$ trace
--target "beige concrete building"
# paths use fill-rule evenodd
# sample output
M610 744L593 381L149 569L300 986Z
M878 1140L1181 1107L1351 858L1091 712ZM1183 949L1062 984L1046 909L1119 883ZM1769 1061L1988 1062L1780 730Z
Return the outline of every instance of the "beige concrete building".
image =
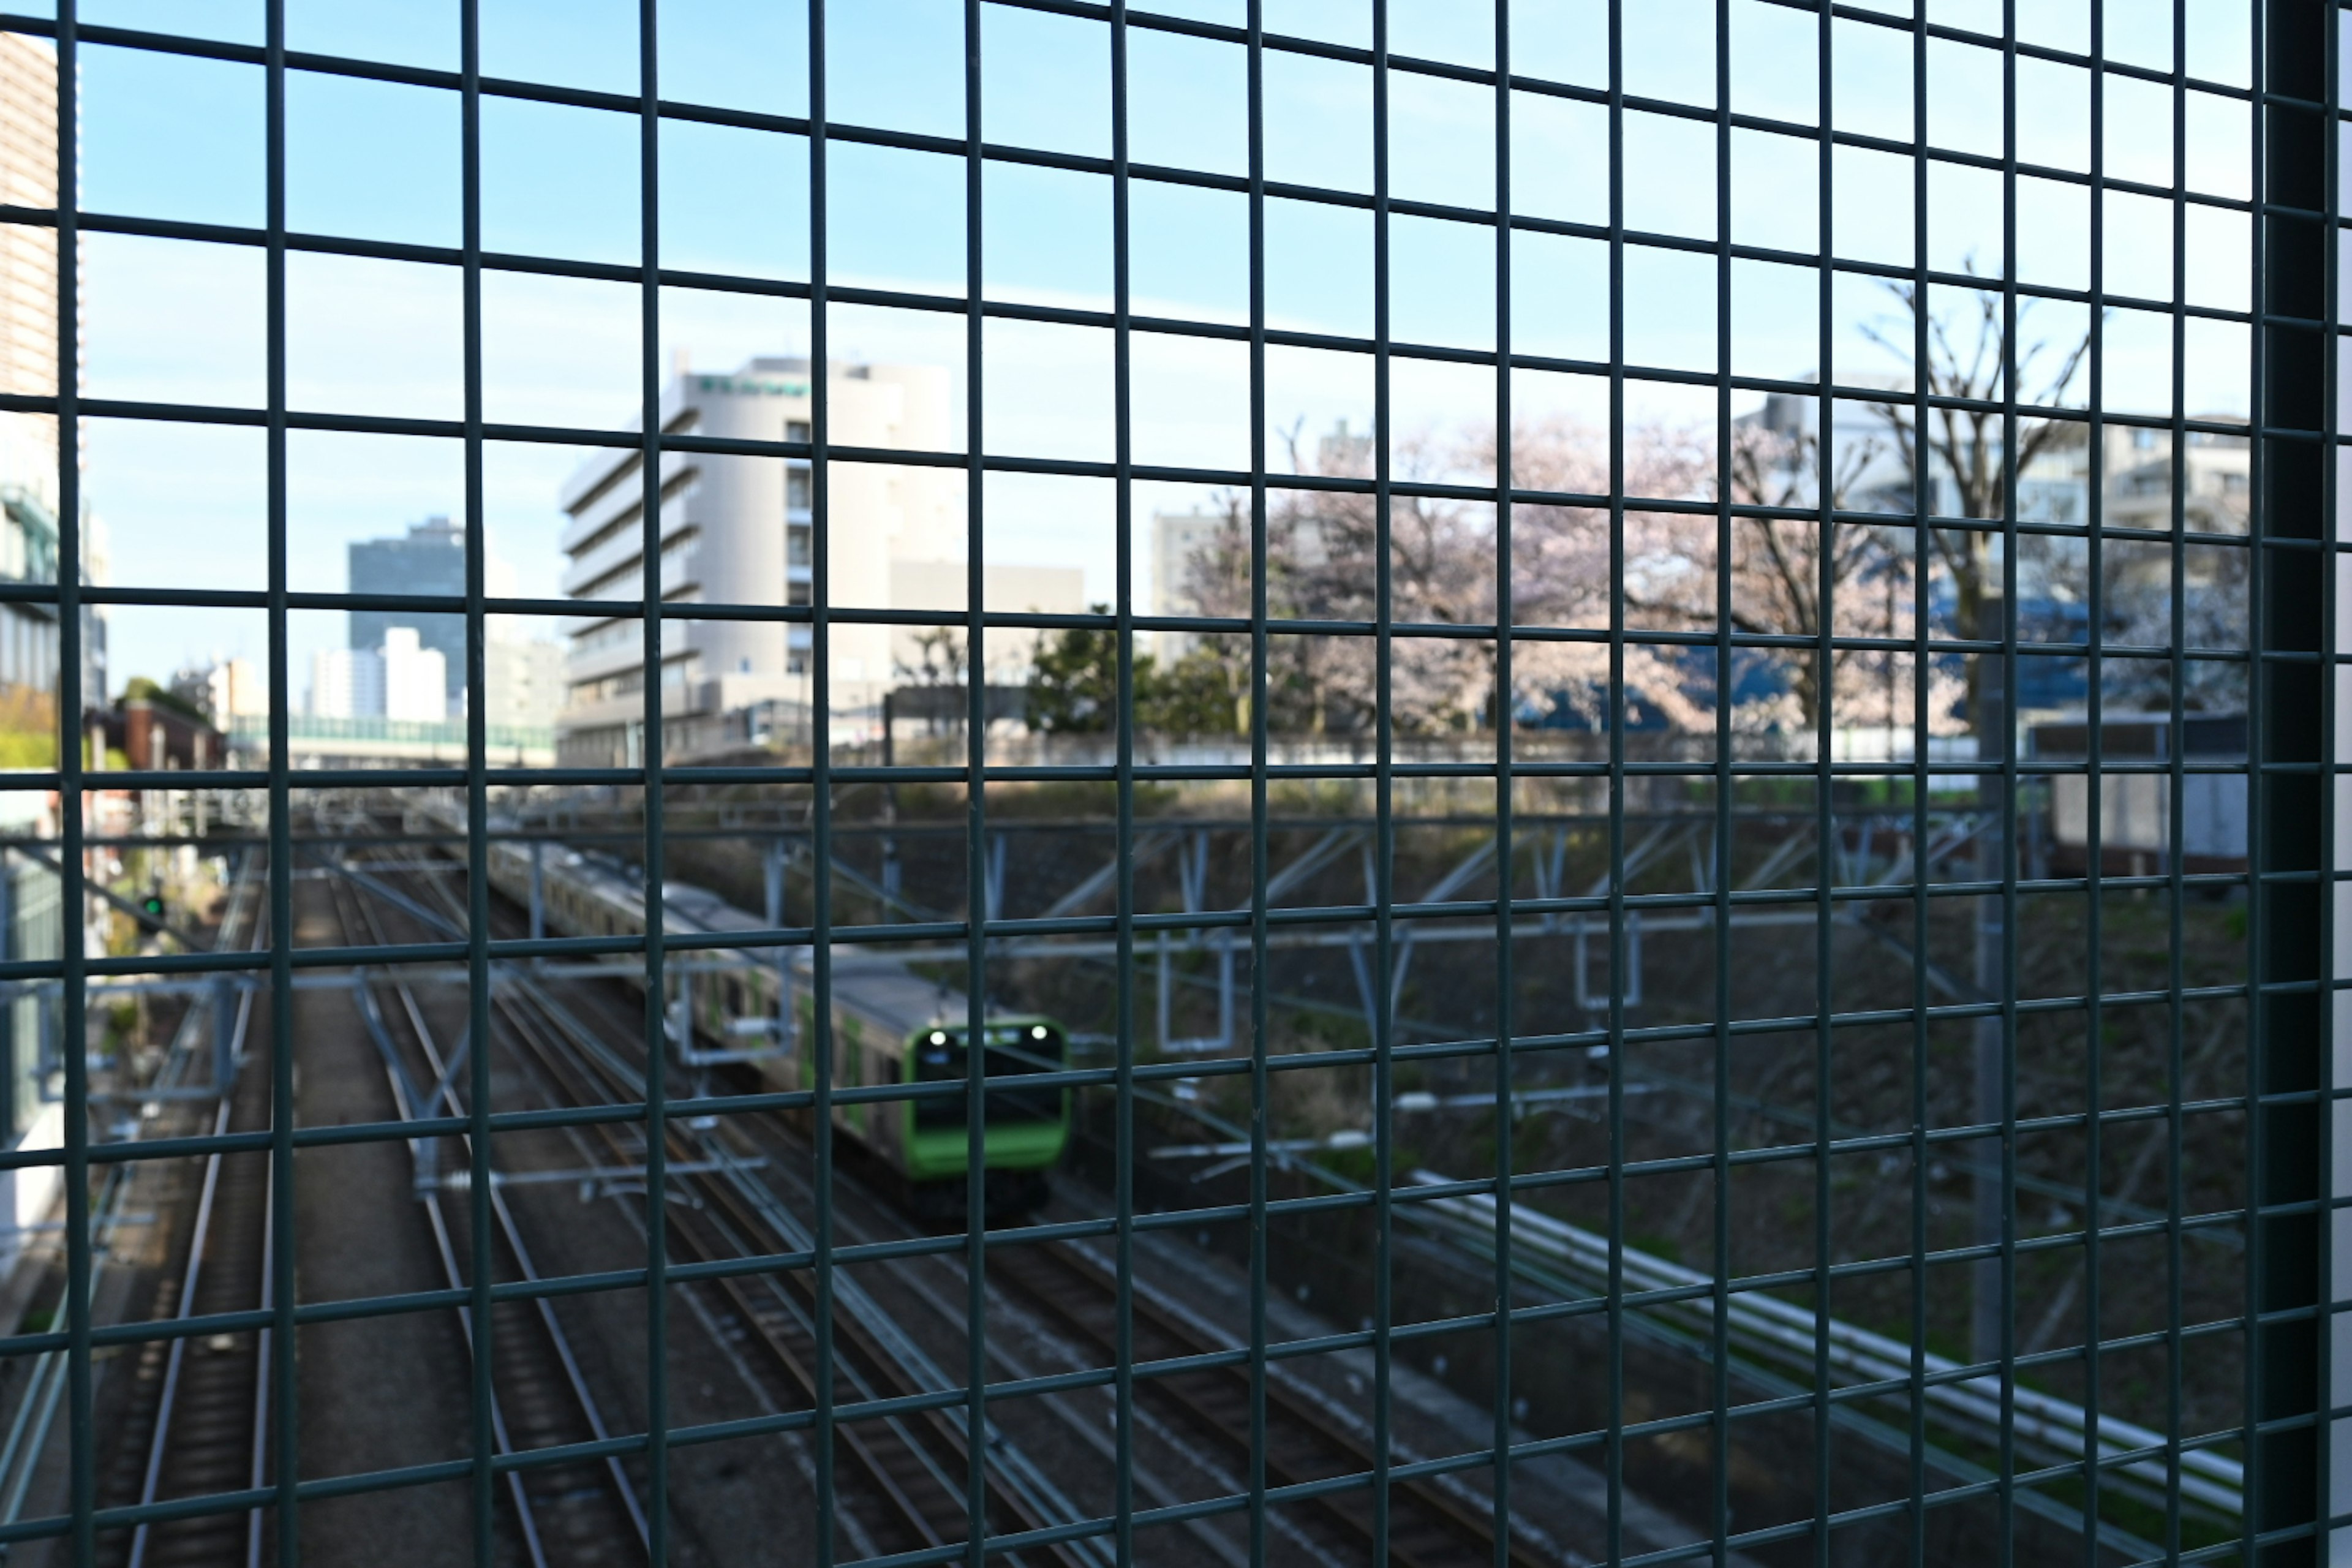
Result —
M1150 521L1150 614L1159 616L1194 616L1202 613L1193 581L1196 562L1217 546L1227 518L1223 512L1197 509L1181 512L1155 512ZM1187 633L1164 631L1153 634L1155 649L1162 658L1172 662L1190 650L1198 639Z
M1084 571L1076 567L990 563L983 567L982 606L985 611L1075 613L1084 610ZM890 608L908 610L933 610L958 617L965 613L969 567L963 560L901 560L889 563ZM999 628L985 633L982 658L990 685L1020 685L1029 678L1040 633ZM918 639L922 629L904 626L892 628L891 666L895 684L906 684L922 666L924 650ZM960 626L952 629L958 649L961 647L963 633Z
M226 729L236 717L267 717L269 708L267 671L247 658L234 658L215 662L205 675L210 700L205 710Z
M2165 429L2109 425L2106 428L2105 527L2168 531L2172 527L2174 460L2171 433ZM2193 532L2244 533L2249 526L2251 493L2251 448L2247 437L2192 431L2188 437L2180 466L2185 483L2182 502L2185 528ZM2074 450L2080 469L2081 447Z
M486 724L496 728L544 731L552 727L564 702L564 652L561 646L551 641L500 635L495 626L485 639Z
M583 464L562 488L563 593L584 606L571 630L557 750L566 765L632 765L641 760L646 687L660 689L667 750L676 757L775 740L803 724L814 702L827 702L837 739L853 742L874 730L883 695L920 661L917 628L836 622L831 637L830 690L813 691L810 627L776 621L692 617L692 605L801 605L813 602L812 476L805 462L666 451L660 471L658 590L667 606L661 670L647 681L641 620L630 607L645 595L644 481L637 454L614 448ZM836 462L830 467L830 604L837 609L921 609L950 622L964 612L965 479L958 468ZM805 358L761 357L726 375L678 370L665 393L660 416L667 432L768 441L809 437L811 367ZM951 452L959 444L950 373L931 365L836 364L829 388L830 437L835 445ZM987 572L986 607L1067 613L1084 609L1081 570L1003 565ZM1033 638L1004 636L983 649L991 681L1024 679Z

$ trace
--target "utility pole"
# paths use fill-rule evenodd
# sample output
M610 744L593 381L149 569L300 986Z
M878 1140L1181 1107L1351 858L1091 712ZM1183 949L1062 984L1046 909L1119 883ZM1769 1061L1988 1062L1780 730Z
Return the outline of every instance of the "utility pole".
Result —
M2006 672L2000 654L1980 654L1974 705L1979 769L1997 768L2007 761L2011 737L2006 701ZM1996 1125L2003 1121L2005 1068L2004 1018L1994 1012L1976 1018L1973 1033L1974 1119L1979 1125ZM2004 1150L1996 1135L1971 1144L1974 1244L1997 1247L2003 1238L2006 1205L2002 1175ZM1977 1363L1999 1359L2002 1342L2002 1261L1998 1255L1979 1259L1973 1265L1969 1354ZM1974 861L1979 884L2002 882L2006 850L2002 786L2006 773L1980 771L1976 777L1977 833ZM2005 907L1996 892L1977 899L1974 981L1979 1001L2005 995ZM1981 642L2002 639L2007 604L1990 582L1979 598L1976 636Z

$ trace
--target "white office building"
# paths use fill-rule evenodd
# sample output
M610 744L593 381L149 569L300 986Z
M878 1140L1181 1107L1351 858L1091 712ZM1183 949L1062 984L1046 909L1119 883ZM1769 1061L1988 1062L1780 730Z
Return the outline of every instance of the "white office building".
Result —
M451 716L451 704L446 693L446 663L442 651L422 646L417 629L410 626L386 627L383 645L375 649L328 648L312 654L310 712L313 717L341 719L378 719L408 723L445 723Z
M813 601L812 478L806 462L664 451L658 486L658 592L667 605L659 679L666 748L672 755L707 753L761 741L782 714L793 728L819 700L829 704L837 738L849 742L872 731L884 694L920 660L916 628L836 622L830 637L830 690L814 692L810 626L766 619L692 619L692 605L804 605ZM567 765L632 765L641 761L646 677L642 618L634 612L645 593L644 484L639 453L614 448L583 464L562 488L564 595L583 604L567 658L568 700L559 721L558 756ZM835 462L830 467L830 603L837 608L922 609L951 623L964 614L964 479L955 468ZM730 374L695 374L681 366L665 392L660 416L668 433L769 441L809 438L811 372L805 358L760 357ZM839 446L952 451L960 446L950 373L930 365L835 364L829 389L830 441ZM1084 609L1084 574L1078 567L990 566L983 589L987 609L1068 613ZM992 636L985 649L990 681L1023 679L1034 637Z
M384 708L383 668L381 655L376 651L336 647L317 650L312 654L308 710L312 717L344 720L382 716Z
M383 715L394 722L441 723L450 717L450 703L446 689L446 658L441 650L422 646L418 630L409 626L392 626L385 629L384 641L377 655L383 669Z

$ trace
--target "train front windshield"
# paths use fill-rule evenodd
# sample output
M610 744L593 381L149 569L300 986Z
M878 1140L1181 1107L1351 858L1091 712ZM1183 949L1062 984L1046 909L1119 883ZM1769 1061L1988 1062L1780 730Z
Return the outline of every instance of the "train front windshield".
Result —
M1029 1122L1059 1122L1065 1114L1061 1089L997 1086L1024 1075L1061 1070L1066 1059L1066 1039L1059 1029L1045 1023L988 1027L984 1070L990 1085L985 1097L985 1121L992 1125ZM939 1028L918 1035L914 1050L917 1082L962 1081L969 1075L965 1028ZM919 1127L961 1126L966 1122L967 1099L945 1096L918 1100L913 1111Z

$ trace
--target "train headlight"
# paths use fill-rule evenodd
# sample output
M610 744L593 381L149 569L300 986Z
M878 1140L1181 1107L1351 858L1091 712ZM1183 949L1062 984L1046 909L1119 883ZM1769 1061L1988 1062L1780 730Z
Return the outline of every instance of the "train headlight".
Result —
M1045 1026L1040 1025L1032 1026L1030 1033L1033 1039L1043 1041L1048 1037L1048 1031Z
M929 1037L929 1043L934 1046L945 1046L948 1042L948 1037L944 1032L934 1030Z

